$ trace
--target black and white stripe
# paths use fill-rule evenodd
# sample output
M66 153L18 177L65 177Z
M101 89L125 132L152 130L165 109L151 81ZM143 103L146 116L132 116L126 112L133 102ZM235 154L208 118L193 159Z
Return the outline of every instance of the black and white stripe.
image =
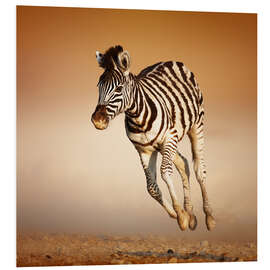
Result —
M158 63L146 68L136 76L129 72L130 60L128 52L124 51L121 46L111 47L105 54L97 53L97 59L100 66L105 69L98 82L99 96L98 106L103 106L109 120L111 120L120 113L125 112L125 123L127 135L139 153L147 181L147 189L151 196L155 199L164 207L171 217L177 218L178 223L182 231L188 227L194 231L197 223L190 197L189 172L187 161L177 150L177 144L187 134L190 139L196 176L201 188L203 200L203 208L206 215L206 225L209 230L213 228L215 224L205 187L206 172L203 154L204 138L203 133L204 119L203 96L194 75L183 63L171 61ZM157 153L162 153L161 175L168 187L172 201L172 207L162 196L156 180L156 159ZM171 176L173 172L173 163L182 176L184 195L184 209L181 208L177 200L173 186ZM99 113L95 111L94 124L101 117L95 116Z

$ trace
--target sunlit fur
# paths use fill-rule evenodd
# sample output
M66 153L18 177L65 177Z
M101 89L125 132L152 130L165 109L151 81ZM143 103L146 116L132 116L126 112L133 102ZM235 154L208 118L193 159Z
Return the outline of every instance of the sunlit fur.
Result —
M148 192L157 202L161 204L170 216L176 219L181 230L189 229L194 230L198 224L191 202L188 161L177 151L177 144L186 134L190 138L195 174L201 189L203 201L203 209L206 216L206 224L209 231L215 227L215 223L205 187L206 173L204 158L204 114L202 93L193 73L181 62L168 61L155 64L144 69L137 75L130 74L130 56L121 46L110 47L104 54L97 52L96 57L99 64L104 70L98 82L99 98L97 107L92 116L92 121L96 128L103 129L107 128L109 121L120 113L125 112L125 126L127 135L137 150L145 173ZM163 197L158 185L156 177L156 163L158 152L163 156L160 168L161 176L167 185L172 202L172 205ZM172 180L173 163L182 177L184 196L184 204L183 209L178 201Z

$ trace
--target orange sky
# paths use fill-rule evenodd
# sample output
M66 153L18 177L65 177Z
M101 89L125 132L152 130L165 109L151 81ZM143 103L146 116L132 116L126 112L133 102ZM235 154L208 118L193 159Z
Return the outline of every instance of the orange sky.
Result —
M73 232L111 233L174 233L189 237L256 239L257 191L257 114L257 14L148 11L70 8L30 7L18 6L17 11L17 209L18 230ZM196 232L180 232L175 220L170 219L162 208L147 193L144 175L136 151L126 137L122 115L115 119L106 131L97 131L89 121L98 99L97 83L102 71L96 63L95 50L103 51L118 43L131 54L131 71L136 74L142 69L159 61L173 60L182 61L196 76L204 95L206 115L206 156L208 177L207 188L218 222L216 230L210 233L206 231L199 187L192 172L191 177L192 199L199 224ZM179 150L188 158L192 169L189 141L185 139L179 146ZM175 185L182 203L183 197L179 176L175 174ZM169 195L159 176L159 182L164 194Z

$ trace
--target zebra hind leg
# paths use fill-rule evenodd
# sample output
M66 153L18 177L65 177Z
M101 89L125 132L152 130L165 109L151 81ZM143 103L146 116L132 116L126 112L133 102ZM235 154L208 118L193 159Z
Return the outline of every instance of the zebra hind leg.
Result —
M193 212L193 206L191 202L190 190L190 186L189 175L190 177L189 167L187 159L183 156L177 151L175 156L174 163L182 179L183 188L184 194L184 207L185 211L189 214L190 218L189 223L189 227L191 230L195 230L197 226L197 219Z
M188 135L190 139L192 148L193 159L195 175L200 186L203 200L203 209L206 216L206 220L207 230L211 230L216 226L216 222L213 216L213 212L209 202L205 184L206 180L206 171L203 153L204 147L203 125L201 124L198 128L196 125L189 131Z

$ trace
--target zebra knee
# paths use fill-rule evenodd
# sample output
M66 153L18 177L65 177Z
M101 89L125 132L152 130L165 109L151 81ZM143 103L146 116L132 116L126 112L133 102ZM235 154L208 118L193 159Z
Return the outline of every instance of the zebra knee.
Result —
M200 160L196 158L195 160L194 158L194 169L196 177L199 182L204 183L206 179L206 171L204 163Z
M161 176L164 181L167 182L167 179L168 181L170 177L173 173L173 170L172 163L167 162L166 164L164 161L161 165L160 170Z

